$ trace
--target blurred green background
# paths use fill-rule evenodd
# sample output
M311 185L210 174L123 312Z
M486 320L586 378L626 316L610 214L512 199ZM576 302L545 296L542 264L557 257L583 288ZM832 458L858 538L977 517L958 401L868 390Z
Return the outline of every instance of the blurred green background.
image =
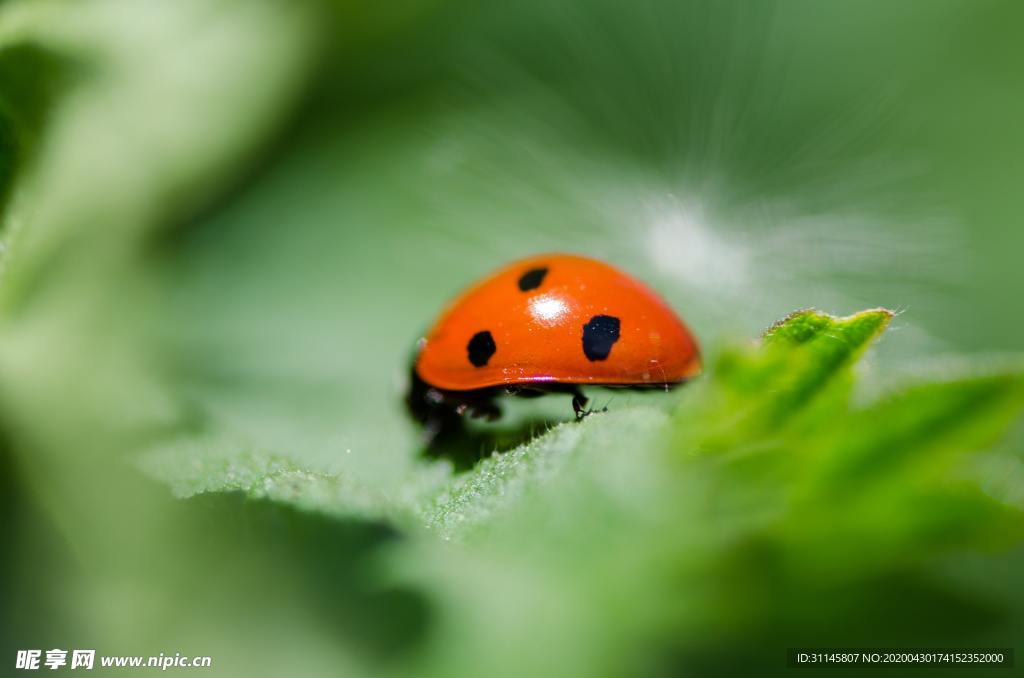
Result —
M786 647L821 644L1012 646L1024 634L1024 444L1020 417L1024 227L1024 57L1019 38L1024 6L1014 1L788 2L520 2L215 0L59 2L0 3L0 178L3 224L0 282L0 579L2 662L24 648L95 648L99 654L210 654L217 675L706 675L754 670L784 674ZM712 365L705 382L670 394L592 393L609 414L567 426L568 398L511 404L501 425L476 428L468 459L426 456L401 404L412 346L444 302L462 287L516 256L564 250L603 257L656 287L696 331ZM815 341L748 356L747 341L793 310L812 306L842 316L877 306L898 311L875 348L853 364L879 329L833 324L816 329L851 350L839 356Z

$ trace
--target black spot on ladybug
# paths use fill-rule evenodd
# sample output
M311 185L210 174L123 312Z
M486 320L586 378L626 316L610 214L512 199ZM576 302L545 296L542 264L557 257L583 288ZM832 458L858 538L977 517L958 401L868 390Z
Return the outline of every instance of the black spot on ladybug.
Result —
M584 353L589 360L594 361L605 360L609 355L613 346L620 337L620 320L616 317L605 315L597 315L592 317L588 323L583 326L582 344Z
M469 361L476 367L482 367L486 365L491 357L496 352L496 344L490 332L485 330L476 333L471 339L468 344L467 349Z
M519 278L518 283L519 289L524 292L538 288L542 283L544 278L548 272L548 267L532 268Z

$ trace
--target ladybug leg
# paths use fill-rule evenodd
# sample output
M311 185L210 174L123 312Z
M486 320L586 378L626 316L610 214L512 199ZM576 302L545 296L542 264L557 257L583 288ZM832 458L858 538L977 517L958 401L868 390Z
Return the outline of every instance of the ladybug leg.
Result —
M596 412L607 412L607 406L600 409L591 408L586 410L589 399L583 395L581 390L577 387L572 390L573 395L572 404L576 416L576 420L579 421Z
M572 405L577 421L581 420L591 412L585 409L589 401L577 387L573 392Z

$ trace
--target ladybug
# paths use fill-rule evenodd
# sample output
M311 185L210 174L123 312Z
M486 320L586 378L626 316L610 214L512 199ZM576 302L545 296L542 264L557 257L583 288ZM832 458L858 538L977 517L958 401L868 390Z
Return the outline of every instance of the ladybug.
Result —
M476 283L448 305L430 331L421 339L413 362L407 404L413 416L424 424L428 443L443 432L458 428L464 415L496 420L501 414L494 397L503 394L534 396L552 392L570 394L577 420L587 415L587 399L579 388L583 385L668 389L701 372L698 344L684 323L656 293L632 277L606 263L586 257L567 254L548 254L517 261Z

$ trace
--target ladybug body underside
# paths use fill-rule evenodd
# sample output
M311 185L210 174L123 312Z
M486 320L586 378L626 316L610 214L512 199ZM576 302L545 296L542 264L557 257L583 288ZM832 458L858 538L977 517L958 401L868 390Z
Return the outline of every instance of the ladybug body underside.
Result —
M462 429L464 417L494 421L500 418L502 413L498 400L502 397L534 398L550 394L572 395L572 406L577 419L581 419L591 413L586 409L589 399L583 394L581 385L553 382L520 383L462 391L442 389L426 384L412 368L411 373L411 385L405 402L413 417L423 425L425 441L429 444L438 438L453 434ZM679 386L682 382L654 384L589 384L610 389L621 389L641 391L660 390L667 391Z

